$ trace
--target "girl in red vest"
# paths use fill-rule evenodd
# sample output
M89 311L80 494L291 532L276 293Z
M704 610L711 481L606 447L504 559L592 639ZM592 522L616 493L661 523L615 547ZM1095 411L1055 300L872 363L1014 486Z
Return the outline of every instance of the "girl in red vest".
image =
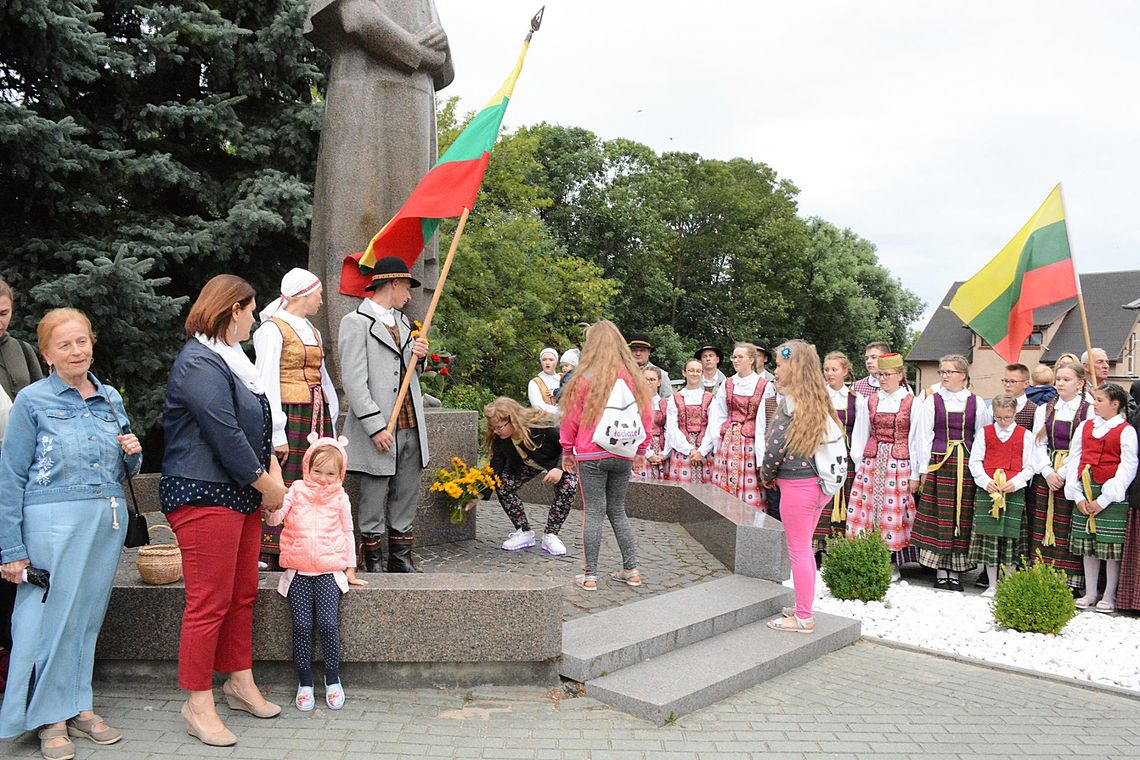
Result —
M302 459L302 477L291 484L281 508L266 513L266 522L271 525L285 524L281 534L281 565L287 570L281 576L277 591L289 600L293 621L293 656L300 681L294 703L301 711L311 711L315 706L312 664L314 626L320 638L325 664L325 700L330 709L340 709L346 700L339 673L339 597L352 585L367 585L366 581L356 578L353 527L349 498L343 487L347 458L345 451L346 438L331 439L309 434L310 446Z
M972 532L967 556L970 563L985 565L989 585L981 594L991 599L995 594L1000 569L1005 568L1006 573L1012 572L1024 550L1021 544L1021 524L1025 516L1024 490L1034 474L1034 442L1032 434L1016 422L1017 398L1007 394L1000 394L991 401L993 424L986 425L981 434L974 439L969 458L970 470L977 487L987 491L991 498L979 497L974 506Z
M685 387L667 400L666 439L672 451L669 478L678 483L704 483L711 475L710 456L712 442L704 440L708 424L708 411L713 399L713 394L705 390L702 382L703 366L699 359L690 359L684 367Z
M663 481L669 478L670 447L666 434L667 408L667 399L658 397L662 379L662 372L658 367L648 366L641 371L653 395L652 424L647 430L647 446L645 463L641 468L634 467L631 477L636 480L645 481Z
M1098 612L1114 612L1116 607L1116 594L1124 551L1125 532L1128 508L1127 491L1137 472L1137 432L1125 420L1123 414L1127 407L1127 396L1119 385L1105 382L1093 392L1095 418L1083 422L1076 430L1069 457L1064 467L1065 495L1075 503L1070 538L1070 550L1082 558L1085 572L1086 594L1075 602L1078 609L1088 609L1094 605ZM1105 559L1107 572L1104 596L1097 602L1100 562Z
M764 430L764 400L776 390L756 370L759 353L753 344L740 342L735 345L731 358L736 373L725 381L715 395L709 410L709 421L706 440L715 442L715 459L712 469L712 483L755 508L764 510L766 505L765 495L758 478L757 454L763 452Z

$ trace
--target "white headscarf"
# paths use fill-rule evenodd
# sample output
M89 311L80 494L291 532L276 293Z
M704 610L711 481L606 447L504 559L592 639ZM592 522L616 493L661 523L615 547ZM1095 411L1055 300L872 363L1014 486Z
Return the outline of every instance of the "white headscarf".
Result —
M265 390L256 367L238 344L228 344L218 340L207 338L203 333L196 333L194 337L207 348L221 357L234 375L238 377L247 388L255 394L264 395Z
M260 313L259 317L261 322L265 322L272 317L287 304L288 299L307 295L321 287L321 282L316 275L303 268L293 268L282 277L280 289L281 296L272 302L264 309Z
M558 352L554 348L550 347L545 347L540 351L539 357L540 361L544 355L550 353L557 362L558 356Z

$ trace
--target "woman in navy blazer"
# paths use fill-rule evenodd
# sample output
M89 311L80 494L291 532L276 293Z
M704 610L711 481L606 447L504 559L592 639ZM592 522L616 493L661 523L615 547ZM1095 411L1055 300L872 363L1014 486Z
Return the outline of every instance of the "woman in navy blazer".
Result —
M237 741L217 715L212 688L213 672L230 674L222 689L229 706L265 718L277 716L281 708L264 700L252 676L252 607L257 592L261 505L280 506L285 493L279 465L272 451L270 408L254 366L239 345L249 338L256 306L254 289L244 279L231 275L219 275L208 282L190 310L185 328L189 339L177 357L169 376L164 409L165 452L159 499L181 546L186 593L179 654L179 685L190 693L181 711L189 733L208 745L229 746Z

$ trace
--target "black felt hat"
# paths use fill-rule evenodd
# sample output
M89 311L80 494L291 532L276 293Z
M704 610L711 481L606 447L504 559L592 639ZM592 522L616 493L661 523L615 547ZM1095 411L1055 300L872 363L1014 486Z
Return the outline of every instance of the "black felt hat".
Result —
M772 352L768 345L760 340L756 340L751 342L754 347L765 355L765 364L773 358Z
M388 281L402 279L410 280L412 287L421 287L421 282L411 276L407 263L401 258L394 256L387 256L379 259L374 266L369 284L364 287L366 292L375 290Z
M628 340L628 344L630 348L646 348L652 351L653 347L650 337L647 333L633 333Z
M697 348L693 355L693 359L700 359L703 352L709 350L714 351L719 362L723 361L723 354L720 348L710 343L701 346Z

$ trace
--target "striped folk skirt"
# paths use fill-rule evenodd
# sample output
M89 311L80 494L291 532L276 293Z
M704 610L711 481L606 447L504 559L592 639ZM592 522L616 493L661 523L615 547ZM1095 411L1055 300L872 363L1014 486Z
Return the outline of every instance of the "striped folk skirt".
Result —
M866 532L878 531L890 550L896 553L895 562L900 563L916 556L909 544L915 517L915 507L913 497L909 490L910 466L909 460L891 458L891 443L880 443L875 458L865 458L857 470L851 492L847 524L847 537L854 537Z
M939 469L928 473L918 498L911 542L917 549L920 564L932 568L962 572L973 568L976 564L967 558L971 543L976 485L968 468L967 455L962 448L956 448ZM958 511L959 498L961 506L960 515ZM962 469L959 480L959 465Z
M1043 476L1038 475L1033 480L1034 499L1027 507L1031 532L1030 542L1025 557L1031 562L1036 561L1036 552L1040 551L1043 561L1053 564L1055 568L1066 573L1068 585L1073 588L1084 588L1083 562L1070 550L1070 534L1074 503L1064 497L1064 490L1051 491ZM1051 545L1045 545L1046 531L1051 523L1053 535ZM1052 519L1049 515L1050 497L1052 497Z
M1094 517L1095 533L1089 533L1089 518L1078 510L1074 509L1072 517L1072 527L1070 537L1070 548L1073 554L1080 556L1095 556L1101 559L1112 560L1123 560L1126 527L1130 510L1126 502L1119 502L1111 505ZM1102 485L1092 482L1093 500L1100 495Z
M1140 610L1140 509L1129 509L1124 548L1124 557L1121 568L1121 574L1118 586L1116 605L1118 609L1135 610Z
M288 458L281 469L286 488L302 476L302 459L309 446L307 436L315 430L322 437L333 436L332 421L327 405L323 404L319 414L314 414L314 404L283 404L282 408L286 415L286 426L285 431L289 448ZM266 524L263 515L261 535L261 554L278 555L280 550L279 545L282 526L270 526Z
M814 531L812 540L814 553L826 552L826 542L828 537L835 533L843 534L846 532L847 514L849 508L851 492L855 477L855 470L854 461L848 456L846 478L842 489L826 504L821 512L819 520Z
M1025 508L1024 490L1005 495L1006 506L997 519L992 516L992 495L978 491L972 535L967 558L973 563L990 566L1006 565L1012 569L1016 566L1024 552L1021 542L1022 526Z
M737 423L727 425L721 436L720 442L712 470L712 482L715 486L740 499L750 506L761 510L765 510L765 496L759 482L759 474L756 467L755 439L742 435L742 425Z
M703 462L695 463L687 456L682 455L675 451L670 455L668 480L681 484L688 483L697 484L706 483L711 476L712 455L706 456ZM698 433L692 432L686 432L686 440L696 448L703 437L703 431Z

